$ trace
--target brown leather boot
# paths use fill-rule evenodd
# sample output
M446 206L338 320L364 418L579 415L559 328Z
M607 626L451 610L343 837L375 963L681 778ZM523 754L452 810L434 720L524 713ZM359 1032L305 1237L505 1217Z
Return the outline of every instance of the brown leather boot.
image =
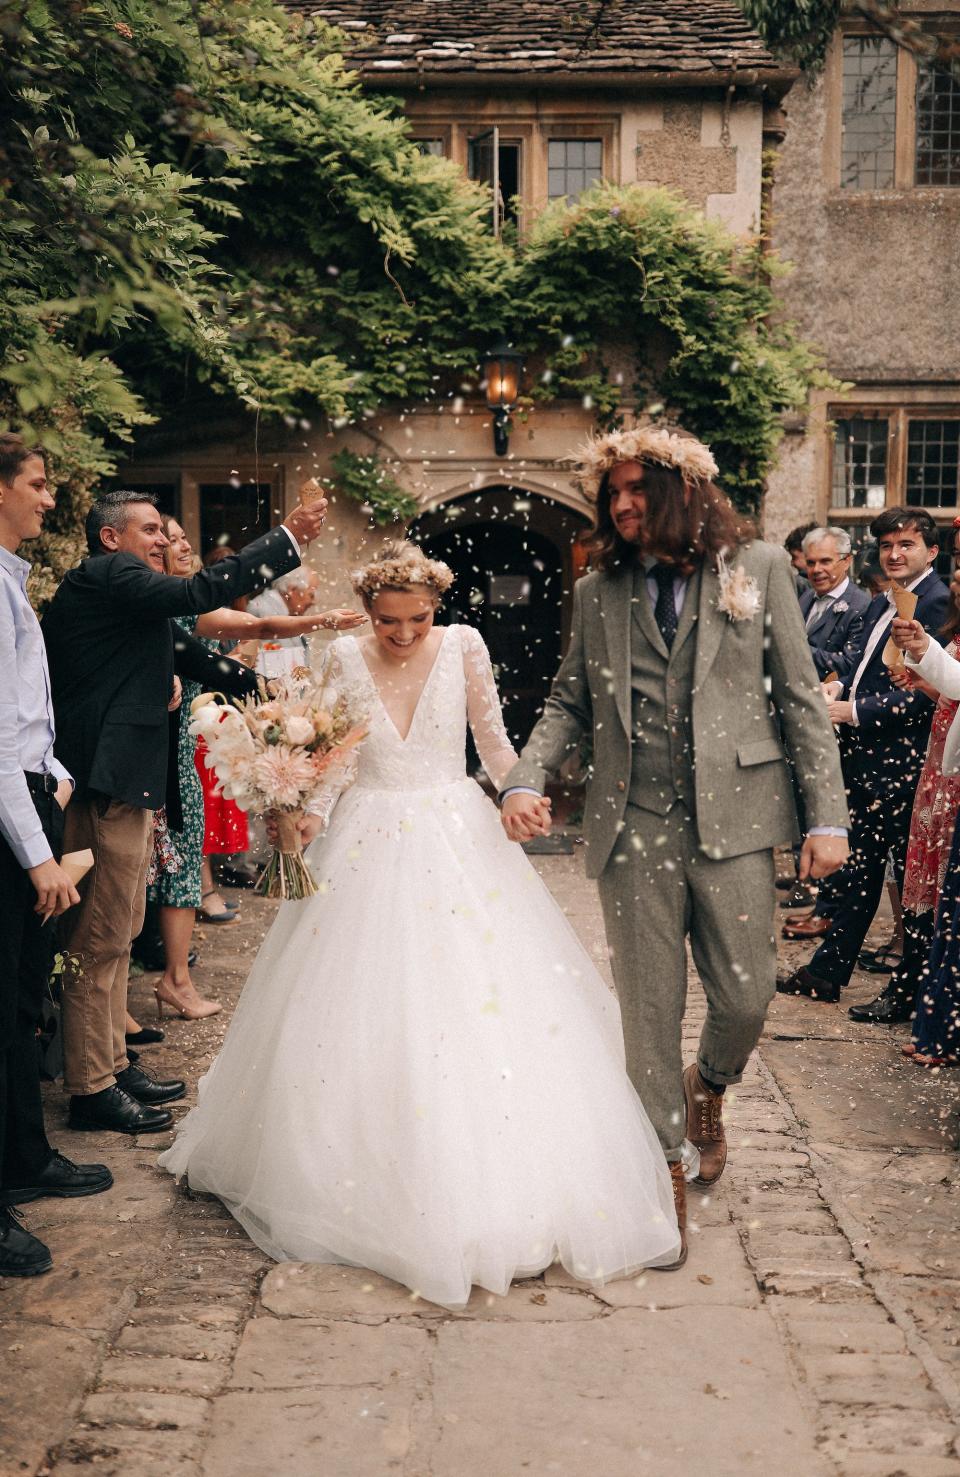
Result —
M650 1268L650 1270L663 1271L677 1270L685 1264L688 1254L687 1233L686 1185L682 1161L669 1163L678 1227L680 1234L680 1250L678 1258L671 1263Z
M722 1119L723 1094L713 1091L700 1074L696 1063L692 1063L682 1075L686 1105L686 1136L700 1151L700 1172L691 1182L698 1187L711 1187L721 1176L726 1163L727 1149Z

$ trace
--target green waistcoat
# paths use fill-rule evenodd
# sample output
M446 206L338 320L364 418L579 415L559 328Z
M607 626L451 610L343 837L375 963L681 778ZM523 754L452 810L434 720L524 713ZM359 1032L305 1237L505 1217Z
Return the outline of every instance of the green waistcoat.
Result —
M676 802L682 802L691 815L695 813L696 801L691 709L697 639L696 620L701 572L698 568L688 580L677 632L669 655L657 628L642 568L637 569L634 579L630 638L632 767L628 793L629 803L665 816Z

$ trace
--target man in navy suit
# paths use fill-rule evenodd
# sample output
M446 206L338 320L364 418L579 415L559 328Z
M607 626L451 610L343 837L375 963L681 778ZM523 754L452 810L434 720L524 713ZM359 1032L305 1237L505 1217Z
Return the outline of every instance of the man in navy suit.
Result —
M803 537L803 546L808 580L811 588L800 596L800 605L814 662L821 680L842 666L844 648L859 635L871 597L850 579L851 545L849 534L840 527L815 527Z
M847 646L836 665L839 682L828 708L845 752L845 774L852 825L850 836L851 856L839 879L838 897L831 928L808 966L777 982L779 992L835 1002L850 977L881 897L887 856L891 854L898 886L902 887L913 802L927 743L934 704L923 692L899 690L892 684L883 654L896 608L889 593L872 600L859 635ZM932 569L938 552L938 528L926 510L894 507L884 511L871 524L885 576L917 595L916 617L928 630L937 631L946 617L950 593ZM893 989L868 1006L852 1008L854 1019L889 1023L910 1018L913 1004ZM932 920L923 915L905 916L905 952L923 953L930 939L922 934Z

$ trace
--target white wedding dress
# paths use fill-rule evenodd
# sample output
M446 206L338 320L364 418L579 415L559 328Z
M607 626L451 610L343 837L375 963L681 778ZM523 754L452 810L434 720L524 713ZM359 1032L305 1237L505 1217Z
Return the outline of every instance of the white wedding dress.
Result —
M464 770L467 717L487 773L498 786L515 760L505 732L486 647L472 627L447 627L405 740L387 714L356 639L342 636L330 648L327 669L335 683L359 684L371 714L370 734L359 752L356 778L307 854L321 891L307 901L283 903L252 969L219 1057L200 1085L200 1098L159 1163L221 1199L257 1244L275 1259L350 1263L378 1272L449 1308L463 1307L474 1284L503 1295L513 1278L537 1273L557 1259L577 1277L594 1284L676 1259L679 1243L669 1172L652 1127L626 1074L618 1004L522 850L504 837L495 806Z

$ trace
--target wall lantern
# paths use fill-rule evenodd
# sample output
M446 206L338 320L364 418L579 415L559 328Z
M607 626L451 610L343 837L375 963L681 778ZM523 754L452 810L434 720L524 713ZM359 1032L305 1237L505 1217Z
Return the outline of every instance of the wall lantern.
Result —
M501 338L491 349L485 358L484 369L487 405L493 414L494 449L497 456L504 456L508 449L510 415L518 400L524 360L505 339Z

